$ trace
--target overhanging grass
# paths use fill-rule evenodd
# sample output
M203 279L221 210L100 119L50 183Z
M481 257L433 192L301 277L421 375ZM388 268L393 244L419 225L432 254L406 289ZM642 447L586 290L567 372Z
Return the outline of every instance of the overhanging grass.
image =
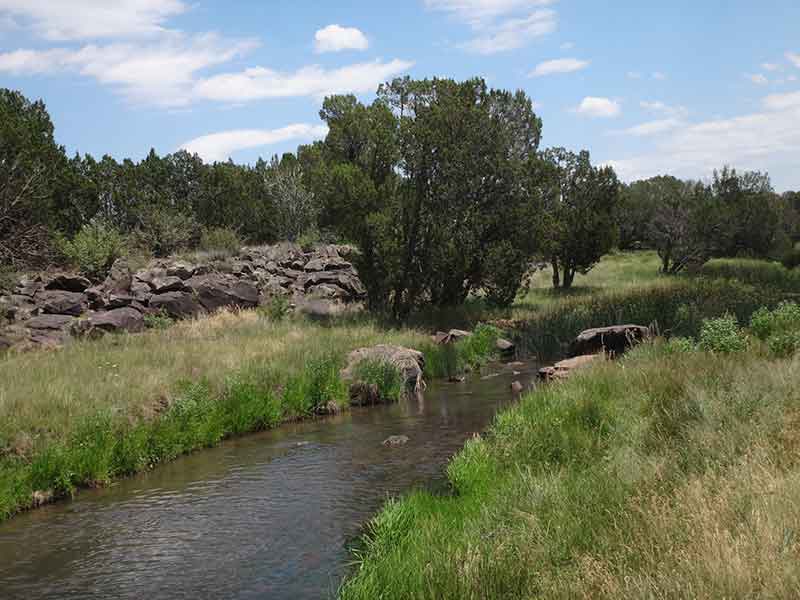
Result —
M576 597L645 598L792 597L800 581L800 545L795 535L800 527L800 435L800 373L798 360L772 360L758 356L667 353L649 344L620 363L598 365L562 385L541 388L498 417L487 437L470 441L447 469L455 494L444 498L420 491L388 504L370 525L357 570L341 589L341 598L572 598Z

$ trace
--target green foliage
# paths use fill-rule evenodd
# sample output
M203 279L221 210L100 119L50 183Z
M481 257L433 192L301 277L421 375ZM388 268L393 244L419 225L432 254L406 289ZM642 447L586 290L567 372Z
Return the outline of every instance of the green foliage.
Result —
M152 208L141 213L138 218L138 225L131 236L133 243L142 249L158 257L165 257L177 252L196 245L199 225L193 215L164 208Z
M796 330L783 332L772 335L767 342L770 352L777 357L787 357L796 354L800 349L800 330Z
M340 407L346 405L348 398L347 386L340 377L341 359L331 354L312 358L306 363L302 372L298 375L291 377L287 383L283 394L285 405L296 414L301 415L310 414L330 403Z
M542 244L541 254L552 263L554 287L571 288L576 273L587 274L603 256L610 252L616 241L616 213L619 196L619 184L613 169L592 167L588 151L576 154L563 148L552 148L545 152L543 158L548 186L543 207L545 215L540 225Z
M695 341L693 339L684 337L673 337L664 342L662 350L665 354L685 354L695 352L697 348Z
M800 248L795 247L785 253L781 261L783 266L787 269L794 269L800 265Z
M800 271L794 270L789 270L780 264L761 260L747 259L725 259L713 261L704 266L701 272L702 276L724 279L738 280L748 284L780 291L796 293L800 292Z
M259 306L258 311L261 314L271 321L278 322L284 321L291 311L291 307L288 299L284 296L273 296L266 304Z
M98 279L104 277L114 262L123 255L125 248L125 241L123 236L114 228L100 221L94 221L86 225L70 240L62 238L57 241L63 255L85 275Z
M366 359L359 362L354 369L353 377L357 381L368 384L372 384L377 385L379 397L383 400L396 402L400 400L405 392L404 380L402 374L396 366L389 362L377 359Z
M293 242L298 241L302 236L311 234L317 227L319 208L317 200L313 192L307 188L304 182L304 174L301 165L293 155L287 153L281 161L274 157L268 170L265 170L265 183L271 195L275 210L275 233L279 239L286 240Z
M19 279L19 273L10 265L0 265L0 294L9 293L16 285Z
M747 337L741 329L735 316L727 314L718 318L705 320L701 328L699 338L699 347L704 351L720 353L730 353L743 352L747 347Z
M169 328L174 324L174 320L167 314L165 310L161 309L158 313L148 313L144 315L144 321L145 327L149 329L164 330Z
M199 244L199 248L203 251L215 254L224 257L232 256L236 254L241 250L243 243L236 231L230 228L222 227L214 227L203 231Z
M770 310L764 306L753 314L750 323L750 328L755 335L761 340L765 340L774 334L788 331L792 331L800 329L800 305L793 302L782 302L774 310Z

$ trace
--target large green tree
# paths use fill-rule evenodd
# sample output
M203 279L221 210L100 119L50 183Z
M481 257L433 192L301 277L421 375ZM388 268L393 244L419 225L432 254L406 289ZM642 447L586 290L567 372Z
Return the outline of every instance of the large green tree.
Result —
M619 183L612 168L592 166L587 150L577 154L562 148L552 148L544 152L543 158L550 183L545 207L546 213L542 235L544 254L552 265L553 287L571 288L577 273L586 274L611 250L617 239L616 214L619 195Z

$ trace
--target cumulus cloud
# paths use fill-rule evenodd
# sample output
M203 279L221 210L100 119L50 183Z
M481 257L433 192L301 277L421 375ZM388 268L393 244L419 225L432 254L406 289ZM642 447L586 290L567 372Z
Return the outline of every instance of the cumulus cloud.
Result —
M259 129L248 129L224 131L199 137L183 144L181 148L193 154L197 154L206 162L227 160L236 152L242 150L262 147L289 141L310 141L324 138L328 130L324 125L294 124L278 129L269 130Z
M30 25L38 35L50 40L72 40L145 36L166 32L164 24L167 20L188 10L188 4L182 0L102 0L0 0L0 16L12 17L22 25Z
M762 100L762 110L754 113L723 119L710 120L674 129L672 133L660 139L650 154L636 157L609 161L624 180L631 180L667 173L682 177L697 178L707 176L713 169L725 164L731 164L743 169L767 169L782 165L790 166L796 163L796 157L800 149L800 91L790 93L769 95Z
M530 74L531 77L539 77L554 74L569 73L579 71L588 67L590 63L589 61L572 58L563 58L543 62L537 65L535 69Z
M796 67L800 68L800 54L795 53L791 52L787 52L785 55L787 59L791 63Z
M255 41L249 40L229 42L212 33L190 36L173 34L156 43L147 45L124 43L101 45L86 45L76 49L56 48L45 50L19 50L0 54L0 71L20 75L28 75L67 72L76 72L113 88L131 100L166 107L184 106L193 101L195 81L204 69L225 63L257 46Z
M369 46L369 42L366 36L359 29L343 27L336 24L332 24L316 32L314 43L315 52L319 53L336 52L347 50L366 50Z
M240 72L217 75L199 82L194 89L198 97L213 100L231 102L243 102L263 99L308 96L322 97L330 94L374 92L379 84L394 76L407 71L414 63L401 60L393 60L387 63L377 60L329 70L317 65L306 67L291 73L277 71L261 67L250 68Z
M542 37L554 31L557 26L557 19L555 11L548 9L538 10L526 17L522 18L507 19L496 24L482 29L482 33L460 47L475 53L488 55L516 49L522 47L534 39Z
M639 103L641 108L649 112L663 115L678 118L687 117L688 111L684 106L672 106L660 101L643 101Z
M602 97L585 97L575 110L579 114L589 117L596 118L612 118L621 115L621 105L616 101Z
M676 118L667 118L646 122L641 124L621 131L620 133L637 137L651 136L663 133L675 129L681 125L682 121Z
M465 22L477 27L481 26L497 18L534 9L538 7L554 4L556 0L425 0L425 5L430 9L448 12Z

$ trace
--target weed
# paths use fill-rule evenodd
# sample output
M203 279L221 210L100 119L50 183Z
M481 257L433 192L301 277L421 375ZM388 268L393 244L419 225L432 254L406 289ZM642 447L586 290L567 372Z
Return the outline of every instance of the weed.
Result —
M721 317L714 319L705 320L701 328L699 339L699 346L702 350L710 352L727 353L743 352L747 347L747 338L740 328L736 317L730 314L726 314Z

